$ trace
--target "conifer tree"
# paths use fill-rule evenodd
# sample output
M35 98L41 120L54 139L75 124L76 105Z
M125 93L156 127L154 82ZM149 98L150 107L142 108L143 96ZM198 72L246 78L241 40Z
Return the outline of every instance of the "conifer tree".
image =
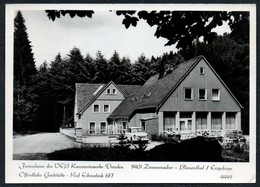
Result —
M31 76L36 74L35 62L34 60L32 51L29 39L27 32L27 29L25 25L25 21L20 11L18 11L17 15L14 20L14 81L17 81L21 86L24 85L30 85L31 83Z
M28 130L30 124L35 116L37 108L37 104L35 102L37 95L35 94L34 79L35 74L36 75L37 71L35 67L35 63L30 43L27 32L27 29L25 25L25 21L20 11L18 11L16 16L14 20L14 96L14 104L13 102L14 108L13 125L15 130L19 131L24 130Z

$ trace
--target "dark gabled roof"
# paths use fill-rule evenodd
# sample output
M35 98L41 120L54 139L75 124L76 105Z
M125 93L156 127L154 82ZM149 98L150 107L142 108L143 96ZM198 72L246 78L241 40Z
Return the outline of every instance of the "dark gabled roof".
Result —
M140 109L157 108L167 96L172 89L178 85L183 78L189 71L201 58L200 56L180 64L174 68L167 74L163 78L159 79L159 75L157 74L151 77L139 90L136 95L126 99L113 111L109 118L116 118L120 117L129 118L136 110Z
M142 86L138 85L115 85L112 81L106 84L101 84L81 83L76 83L76 94L77 99L78 113L81 113L85 111L97 98L109 85L113 83L118 89L125 97L128 97L134 94Z
M93 98L93 93L101 86L105 84L97 84L81 83L76 83L76 90L77 106L78 111L85 105L83 104L89 103L92 98Z
M124 93L125 97L129 97L135 95L137 91L141 88L141 85L115 85Z
M209 66L222 83L233 97L242 109L241 105L238 101L223 81L203 56L199 56L180 64L174 68L163 77L159 80L159 75L157 74L151 77L139 90L136 95L128 98L123 101L111 114L108 118L125 118L129 119L136 111L141 110L154 109L154 111L162 106L162 105L168 98L171 94L187 76L202 58Z
M134 96L130 96L130 97L125 98L114 111L110 114L108 118L126 118L128 119L129 117L133 112L136 108L136 107L133 103L132 99L134 99Z

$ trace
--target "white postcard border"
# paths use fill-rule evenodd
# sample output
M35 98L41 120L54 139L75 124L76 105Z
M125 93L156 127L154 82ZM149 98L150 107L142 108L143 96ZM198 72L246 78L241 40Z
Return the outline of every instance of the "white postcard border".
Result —
M87 4L28 4L8 4L6 7L6 57L5 66L6 70L5 95L5 125L6 129L5 154L6 158L5 169L6 183L254 183L256 180L256 89L256 5L252 4L127 4ZM77 9L100 10L123 9L135 10L150 9L199 10L250 11L250 161L247 163L191 162L116 162L62 161L18 161L12 159L13 147L12 127L13 79L13 22L15 10L34 10L55 9L61 9ZM28 173L29 175L33 172L40 173L42 177L32 176L25 177ZM204 167L204 170L196 169L181 169L185 165L191 168L196 167L200 168ZM220 175L232 175L232 179L221 179ZM95 165L101 165L103 168L91 168ZM84 167L84 169L74 168L76 165ZM57 176L62 173L65 177ZM25 168L28 164L31 168ZM155 168L164 168L162 169L153 169ZM53 177L50 174L57 175ZM135 166L140 167L138 170ZM95 177L93 175L101 175ZM89 173L89 178L86 173Z

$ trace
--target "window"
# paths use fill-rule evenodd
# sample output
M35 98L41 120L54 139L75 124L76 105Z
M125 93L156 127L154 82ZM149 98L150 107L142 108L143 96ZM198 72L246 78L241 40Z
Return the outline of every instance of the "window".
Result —
M212 112L211 115L211 119L212 117L211 122L211 129L214 130L221 130L222 128L222 113L220 112Z
M109 113L110 111L110 106L108 105L104 105L103 111L105 112L103 113Z
M212 100L215 101L219 101L220 99L220 90L218 89L212 89Z
M100 112L99 107L99 105L93 105L93 112L96 113Z
M207 129L207 113L205 112L197 112L196 115L196 129L199 130L203 130Z
M115 95L116 93L116 89L107 89L107 95Z
M185 130L185 121L180 121L180 129L181 131Z
M172 131L176 130L176 124L175 119L176 113L174 112L164 112L164 125L163 130L166 131Z
M204 75L205 72L204 67L200 67L200 74L203 75Z
M184 96L185 100L192 100L193 98L193 90L190 88L185 88L184 91Z
M89 130L90 134L95 134L95 122L90 122L90 132Z
M106 132L106 122L100 122L100 132L103 134L107 133Z
M113 89L112 92L112 94L116 94L116 89Z
M235 118L236 120L236 113L230 112L228 113L226 113L226 129L235 129L236 127Z
M207 90L205 89L199 89L199 100L205 100L207 99L206 95L207 97Z

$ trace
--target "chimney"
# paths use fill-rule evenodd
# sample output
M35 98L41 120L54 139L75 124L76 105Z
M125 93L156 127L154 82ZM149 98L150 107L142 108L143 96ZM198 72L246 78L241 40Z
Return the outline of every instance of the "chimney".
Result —
M157 79L160 79L164 77L165 69L165 58L164 57L160 60L159 64L160 62L159 67L159 78Z

